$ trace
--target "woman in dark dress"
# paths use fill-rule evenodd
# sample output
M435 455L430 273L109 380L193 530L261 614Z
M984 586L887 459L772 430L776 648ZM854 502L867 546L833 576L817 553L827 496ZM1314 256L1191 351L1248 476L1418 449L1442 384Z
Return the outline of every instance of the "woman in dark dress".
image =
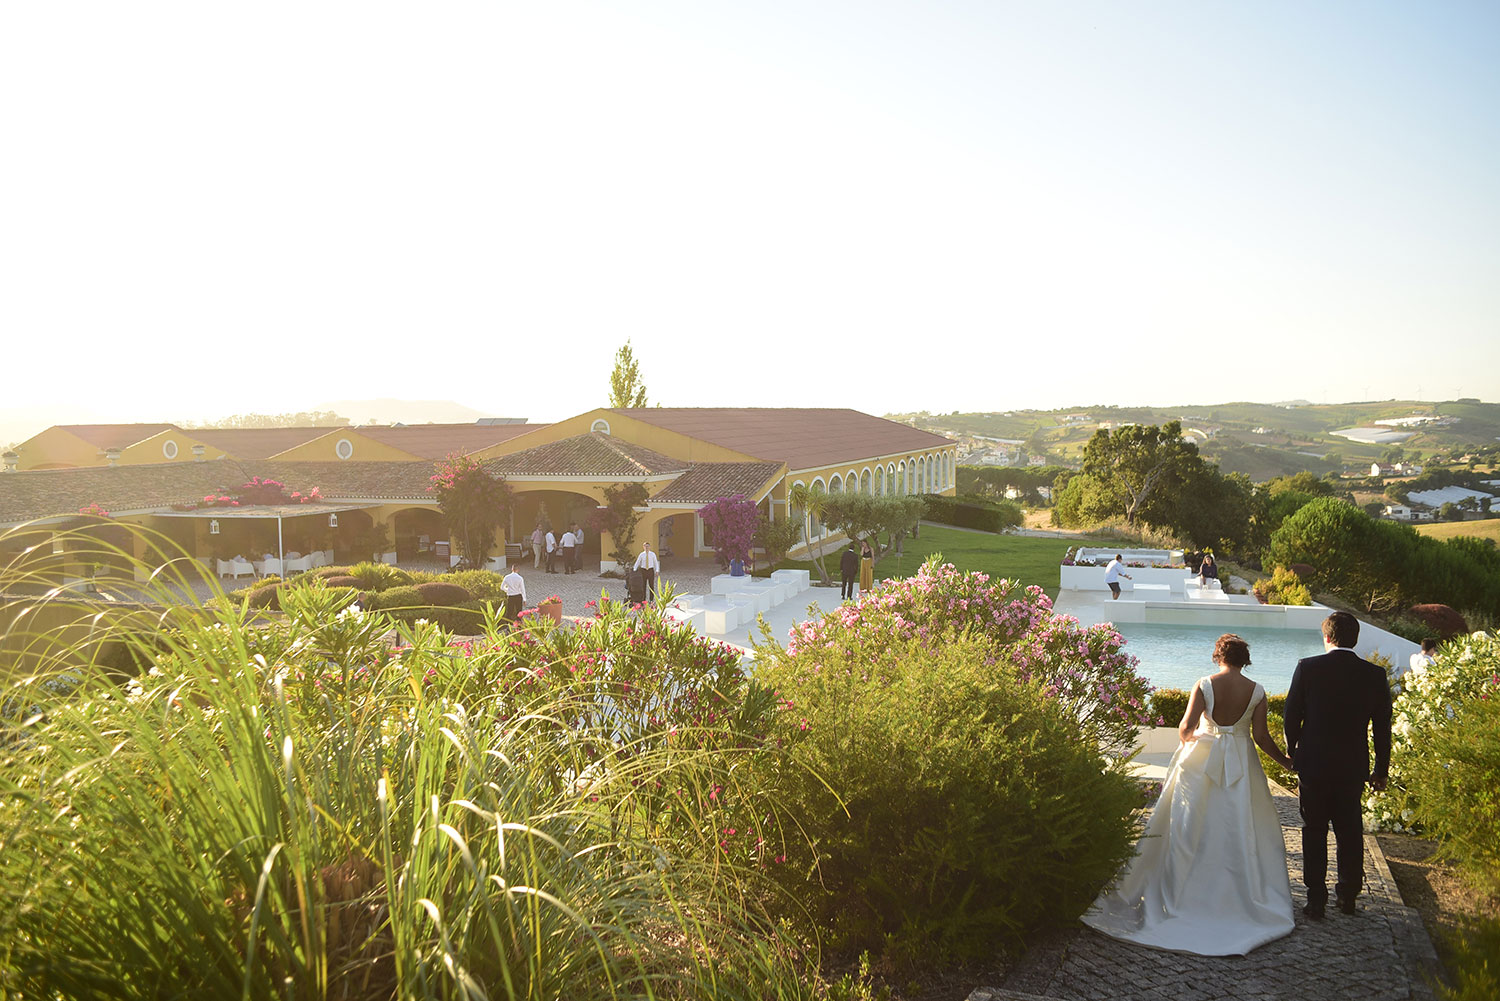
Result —
M1218 571L1212 553L1205 553L1199 569L1199 583L1200 587L1205 586L1208 580L1218 580Z

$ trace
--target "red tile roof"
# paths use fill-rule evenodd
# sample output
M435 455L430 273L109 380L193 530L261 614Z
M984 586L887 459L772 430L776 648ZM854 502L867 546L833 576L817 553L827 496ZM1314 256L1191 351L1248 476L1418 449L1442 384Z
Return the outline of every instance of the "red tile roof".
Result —
M685 471L689 464L598 431L567 438L485 461L483 467L493 475L552 475L574 477L642 477Z
M284 428L236 428L188 429L185 433L227 453L236 459L265 459L342 428L330 427L288 427Z
M423 425L364 427L351 429L364 436L423 458L437 460L455 451L464 454L475 452L526 433L548 426L544 424L506 424L488 425L466 424L425 424Z
M689 470L651 498L651 502L660 504L681 503L705 504L717 499L742 494L752 500L758 500L763 491L780 478L785 465L778 462L695 463Z
M790 408L625 408L612 411L655 425L769 461L785 462L790 470L817 468L902 452L950 446L954 443L942 436L850 409Z
M239 464L228 460L204 462L183 462L21 471L0 473L0 523L15 523L32 519L75 514L82 508L95 503L112 512L139 510L199 501L207 494L235 490L251 477Z
M154 424L132 423L130 424L94 424L58 425L60 429L69 432L89 444L93 445L102 450L113 448L122 449L151 437L163 431L177 428L171 424Z

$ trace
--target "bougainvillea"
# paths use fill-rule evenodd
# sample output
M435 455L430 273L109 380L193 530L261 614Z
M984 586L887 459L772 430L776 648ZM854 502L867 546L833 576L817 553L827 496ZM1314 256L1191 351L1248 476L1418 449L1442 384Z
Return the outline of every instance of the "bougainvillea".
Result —
M1123 750L1133 745L1138 727L1157 722L1147 703L1151 685L1136 673L1137 659L1123 651L1124 639L1109 625L1081 627L1075 618L1053 613L1051 601L1038 586L1022 587L1012 580L993 581L984 573L960 573L953 566L930 560L913 577L888 581L864 595L859 601L793 628L787 652L795 656L822 648L876 648L899 636L935 645L968 630L993 640L1024 679L1040 680L1050 696L1068 707L1089 733L1108 749ZM811 670L818 670L816 656L805 658Z
M434 494L442 511L449 533L458 540L462 550L462 568L482 570L489 551L494 544L496 530L507 519L512 501L512 490L504 480L493 478L473 457L459 453L451 453L437 465L427 490Z
M716 555L722 567L728 567L732 560L748 561L759 521L757 506L745 498L742 493L721 497L698 509L696 513L702 518L705 528L711 535Z

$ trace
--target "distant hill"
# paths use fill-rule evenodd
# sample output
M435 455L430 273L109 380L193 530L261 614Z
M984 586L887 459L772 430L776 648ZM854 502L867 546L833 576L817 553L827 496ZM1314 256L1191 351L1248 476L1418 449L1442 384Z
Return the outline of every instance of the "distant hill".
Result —
M349 418L353 424L377 424L471 423L483 417L501 416L480 411L449 400L404 400L389 398L359 400L339 400L319 403L313 410L332 411Z
M1278 404L1241 402L1157 408L1092 405L1044 411L1026 410L939 414L888 414L888 418L952 436L976 436L1027 441L1029 446L1044 445L1048 456L1070 462L1077 461L1087 440L1103 425L1116 426L1126 423L1159 424L1178 419L1197 442L1201 454L1219 463L1225 471L1242 472L1257 481L1306 470L1321 475L1342 467L1356 467L1379 459L1390 445L1362 443L1335 436L1332 432L1384 420L1423 416L1451 419L1445 424L1421 424L1402 429L1413 433L1400 444L1407 454L1427 456L1493 444L1500 439L1500 405L1467 399L1437 403L1403 400L1318 404L1296 401Z

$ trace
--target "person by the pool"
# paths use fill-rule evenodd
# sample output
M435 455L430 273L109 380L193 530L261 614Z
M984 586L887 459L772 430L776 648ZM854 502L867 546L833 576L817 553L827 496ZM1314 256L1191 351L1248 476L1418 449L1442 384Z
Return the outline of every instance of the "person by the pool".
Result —
M1104 580L1112 592L1112 600L1118 600L1121 590L1118 581L1122 577L1128 580L1133 578L1129 575L1124 573L1122 555L1117 553L1113 560L1107 565Z
M1205 552L1199 571L1198 578L1199 587L1205 586L1208 580L1218 580L1218 574L1217 566L1211 552Z

